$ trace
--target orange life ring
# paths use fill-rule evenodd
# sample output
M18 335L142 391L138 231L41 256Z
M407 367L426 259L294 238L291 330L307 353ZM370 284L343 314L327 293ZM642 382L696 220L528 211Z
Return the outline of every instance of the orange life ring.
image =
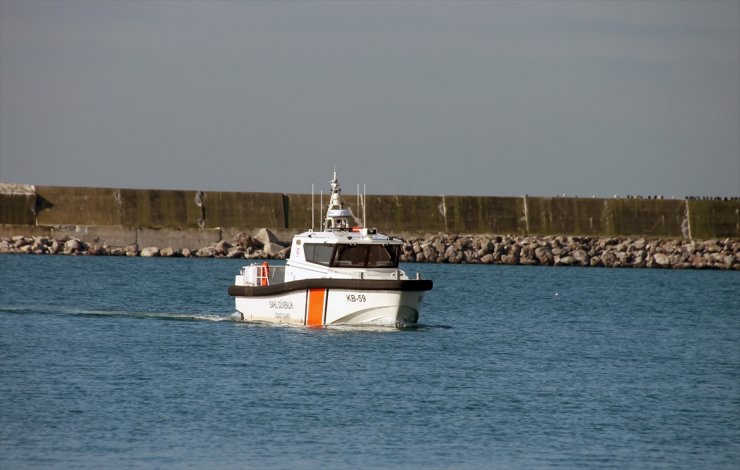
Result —
M261 286L265 286L269 285L269 265L266 261L262 263L262 266Z

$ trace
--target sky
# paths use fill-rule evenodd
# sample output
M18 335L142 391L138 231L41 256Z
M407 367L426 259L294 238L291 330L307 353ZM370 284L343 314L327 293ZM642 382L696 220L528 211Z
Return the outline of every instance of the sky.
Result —
M44 185L298 193L325 190L335 167L346 193L355 194L357 184L366 184L368 194L539 196L687 195L740 196L740 0L706 1L659 0L655 1L208 1L0 0L0 182Z

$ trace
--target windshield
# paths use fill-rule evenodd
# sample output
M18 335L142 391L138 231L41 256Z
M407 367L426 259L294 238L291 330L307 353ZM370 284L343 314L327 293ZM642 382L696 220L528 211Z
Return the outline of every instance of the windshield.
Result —
M307 244L304 245L304 252L307 261L325 266L329 266L331 262L334 249L334 245L322 244Z
M359 268L397 268L399 264L400 250L398 245L341 244L332 245L326 244L307 244L304 247L306 260L313 263L334 267Z
M337 246L333 260L331 265L337 267L354 267L377 268L381 267L386 268L390 267L393 268L398 267L399 261L399 247L396 245L351 245L341 244Z

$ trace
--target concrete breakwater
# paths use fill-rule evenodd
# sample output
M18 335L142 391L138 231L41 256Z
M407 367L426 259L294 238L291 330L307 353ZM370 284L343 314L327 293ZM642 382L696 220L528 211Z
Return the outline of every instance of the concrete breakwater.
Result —
M740 239L687 240L634 238L555 236L465 235L441 234L405 240L400 259L405 262L430 263L532 265L652 268L740 270ZM231 243L223 240L198 249L148 246L140 249L137 245L111 247L105 244L87 243L77 238L66 236L59 238L15 236L11 238L0 238L0 253L87 255L235 258L256 259L285 259L289 254L289 243L278 239L270 230L262 229L253 236L245 232L238 233Z
M62 231L86 231L91 241L98 238L112 245L166 245L153 239L169 230L174 243L181 237L220 237L227 240L231 234L266 226L277 233L284 231L296 233L317 225L323 208L319 207L319 197L312 198L310 194L299 194L41 186L0 183L0 236L36 235L45 230L48 236L58 237ZM599 237L628 237L706 239L740 238L740 200L677 199L546 197L367 195L367 225L408 237L435 233L512 234L519 236L568 235ZM352 196L347 196L344 202L356 215L362 213ZM313 206L317 214L312 221Z

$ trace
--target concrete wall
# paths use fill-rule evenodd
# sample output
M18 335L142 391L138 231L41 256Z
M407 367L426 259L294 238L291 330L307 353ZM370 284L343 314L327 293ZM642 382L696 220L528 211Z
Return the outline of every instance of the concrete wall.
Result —
M0 224L36 225L36 195L35 188L31 185L0 183Z
M7 226L0 233L26 226L50 227L52 234L74 233L101 240L115 240L112 246L146 242L156 246L163 236L179 236L184 244L207 242L217 236L232 236L240 231L266 227L287 236L311 227L311 196L303 194L250 193L39 186L0 184L0 225ZM388 233L406 236L434 233L552 234L606 236L639 236L667 238L740 238L740 201L519 197L444 196L404 196L368 195L367 199L367 225ZM362 214L353 195L345 195L344 200L361 222ZM317 194L315 200L314 226L318 229L322 210Z
M556 198L526 197L527 221L526 233L542 235L553 234L605 235L609 236L628 235L637 235L655 237L685 237L686 201L679 200L614 199Z
M687 200L687 206L689 215L690 231L690 237L699 239L722 238L736 238L740 237L740 201L735 201Z

